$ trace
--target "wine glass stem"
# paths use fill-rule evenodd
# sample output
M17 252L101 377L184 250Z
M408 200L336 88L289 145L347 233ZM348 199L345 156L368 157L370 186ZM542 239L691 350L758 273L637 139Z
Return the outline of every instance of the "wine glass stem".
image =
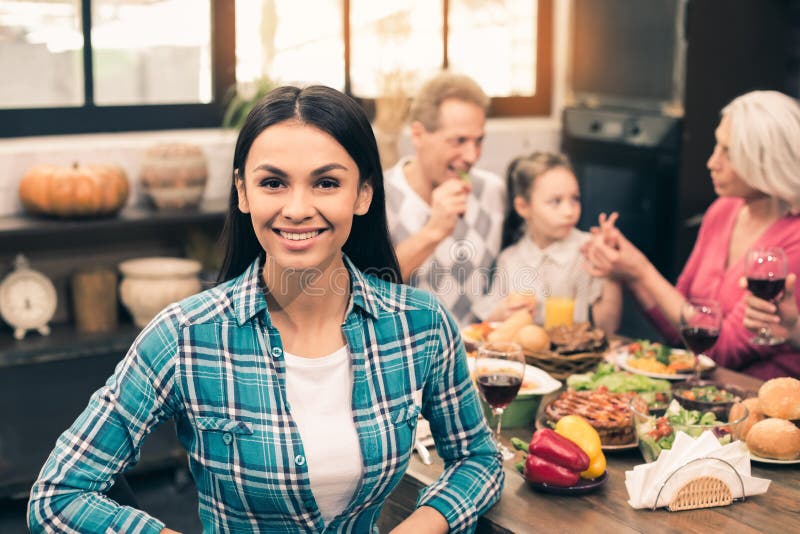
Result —
M503 413L503 408L494 408L494 414L497 420L496 437L499 446L501 444L500 440L501 430L502 417Z

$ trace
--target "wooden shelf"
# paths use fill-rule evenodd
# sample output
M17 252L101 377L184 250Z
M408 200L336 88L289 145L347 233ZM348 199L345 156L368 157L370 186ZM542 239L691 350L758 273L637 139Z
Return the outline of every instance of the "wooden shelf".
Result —
M110 232L122 230L141 229L147 227L160 227L222 221L226 213L227 199L219 199L202 204L198 208L186 210L160 211L151 208L134 206L126 208L115 216L103 218L65 219L36 217L25 215L0 217L0 240L14 240L44 237L52 239L97 232Z
M16 340L5 330L0 337L0 368L23 365L30 365L81 358L112 353L119 354L120 360L142 329L132 324L122 324L115 330L107 333L93 334L80 333L71 325L53 325L50 336L42 336L37 332L29 332L23 340Z

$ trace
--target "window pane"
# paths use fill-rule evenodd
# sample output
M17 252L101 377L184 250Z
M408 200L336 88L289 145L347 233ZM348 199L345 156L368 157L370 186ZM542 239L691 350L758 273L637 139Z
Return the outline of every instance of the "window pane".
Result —
M0 3L0 71L2 78L0 85L0 108L65 107L83 105L84 99L82 64L83 39L81 25L81 0L44 1L5 0Z
M530 96L536 93L536 52L537 0L494 0L488 1L466 0L450 0L448 46L449 64L452 70L466 74L474 78L491 97Z
M236 47L237 65L236 70L237 84L246 85L265 75L276 82L306 84L317 83L344 90L344 49L342 0L236 0Z
M212 100L210 0L92 0L92 38L95 102L102 105L207 103Z
M443 26L441 1L423 0L350 0L351 67L351 87L354 94L363 97L374 97L378 95L385 79L389 73L403 73L405 78L413 78L419 83L441 69L443 52Z

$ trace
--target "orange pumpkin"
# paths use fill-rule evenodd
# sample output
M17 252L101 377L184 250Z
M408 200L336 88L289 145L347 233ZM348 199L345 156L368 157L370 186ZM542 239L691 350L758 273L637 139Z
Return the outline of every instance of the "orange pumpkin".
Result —
M125 205L129 192L129 183L126 175L121 168L110 165L80 165L76 163L69 167L46 165L37 165L28 170L23 177L19 186L19 197L25 209L30 213L64 217L101 216L114 214Z

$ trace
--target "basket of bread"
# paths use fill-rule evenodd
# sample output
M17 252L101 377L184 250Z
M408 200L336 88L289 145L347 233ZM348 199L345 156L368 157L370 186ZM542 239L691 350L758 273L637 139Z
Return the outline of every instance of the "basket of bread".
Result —
M547 329L535 324L532 315L526 310L519 310L501 323L477 323L466 328L462 333L467 349L479 345L485 341L514 341L522 347L528 363L545 371L555 378L561 380L574 373L585 372L594 368L603 359L603 352L608 346L607 339L603 331L593 327L587 322L558 326Z
M731 417L744 413L748 415L746 421L737 429L735 437L745 441L750 451L752 460L768 463L795 463L800 461L800 380L788 377L770 379L760 387L757 397L749 398L738 404L734 404L730 411Z

